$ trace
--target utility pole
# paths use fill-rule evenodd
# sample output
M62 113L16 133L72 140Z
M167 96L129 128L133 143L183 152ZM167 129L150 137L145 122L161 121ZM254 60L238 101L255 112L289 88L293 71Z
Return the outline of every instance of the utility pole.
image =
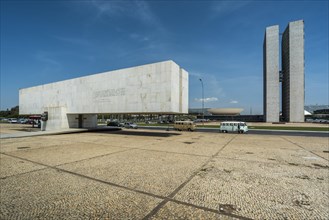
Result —
M200 77L199 81L200 80L202 87L202 120L203 118L202 122L204 123L204 88L203 81Z

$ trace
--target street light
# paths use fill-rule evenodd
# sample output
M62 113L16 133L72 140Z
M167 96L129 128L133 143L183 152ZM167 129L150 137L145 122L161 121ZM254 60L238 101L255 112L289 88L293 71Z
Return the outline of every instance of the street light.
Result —
M202 79L200 77L199 81L200 80L202 87L202 117L204 123L204 87Z

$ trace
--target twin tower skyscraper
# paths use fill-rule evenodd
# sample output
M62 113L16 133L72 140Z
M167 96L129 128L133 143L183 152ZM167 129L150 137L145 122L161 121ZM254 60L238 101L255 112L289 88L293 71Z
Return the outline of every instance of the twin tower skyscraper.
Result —
M264 107L264 120L267 122L280 122L280 98L281 100L282 115L281 120L288 122L304 122L304 102L305 98L304 65L304 20L297 20L299 21L290 22L282 35L281 48L281 71L279 70L280 66L279 54L280 40L279 26L277 25L267 27L265 33L263 49L263 63L264 85ZM280 82L282 83L282 87L280 87ZM281 99L280 96L280 89L281 91Z

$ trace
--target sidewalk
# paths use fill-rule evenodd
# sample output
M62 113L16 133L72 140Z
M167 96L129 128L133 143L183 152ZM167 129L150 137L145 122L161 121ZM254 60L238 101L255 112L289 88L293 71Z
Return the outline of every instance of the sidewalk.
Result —
M0 134L0 139L16 138L29 137L37 136L50 135L55 135L64 134L77 133L86 132L99 131L118 130L118 128L100 126L96 128L74 128L64 129L49 131L45 131L25 132L21 132L5 134Z

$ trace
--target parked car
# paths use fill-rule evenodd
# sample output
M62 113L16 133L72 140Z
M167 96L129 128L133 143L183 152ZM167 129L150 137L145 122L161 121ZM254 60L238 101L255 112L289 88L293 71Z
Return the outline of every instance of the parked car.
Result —
M107 124L107 126L110 126L119 127L119 123L116 121L108 121Z
M125 124L124 122L124 127L127 128L132 128L137 129L138 127L135 123L127 122Z
M0 118L1 122L8 122L8 119L6 118L1 118L1 120Z
M17 119L15 118L9 118L8 121L10 123L17 123Z
M18 119L18 123L23 124L27 124L28 123L28 119L23 118L19 118L21 119Z

